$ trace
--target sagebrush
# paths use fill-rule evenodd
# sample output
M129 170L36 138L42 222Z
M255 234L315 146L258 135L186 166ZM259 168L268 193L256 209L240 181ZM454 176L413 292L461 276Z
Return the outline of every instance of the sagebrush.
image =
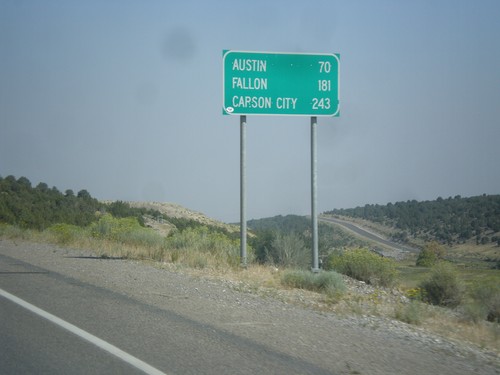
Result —
M322 292L330 296L342 294L347 289L342 278L339 274L333 271L316 273L312 273L311 271L297 270L289 270L284 272L281 278L281 281L283 285L295 288L303 289Z
M425 300L431 304L451 307L455 307L459 305L463 299L464 289L462 284L459 279L457 270L450 264L446 262L440 262L434 266L429 279L422 282L420 286L425 292Z
M343 251L335 251L328 257L327 264L327 269L331 269L351 277L369 284L385 286L390 286L394 284L397 275L396 262L391 259L383 257L365 248L359 248Z

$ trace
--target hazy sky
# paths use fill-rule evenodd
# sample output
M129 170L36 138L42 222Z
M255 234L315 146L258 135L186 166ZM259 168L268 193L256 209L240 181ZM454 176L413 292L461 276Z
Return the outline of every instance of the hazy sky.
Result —
M340 117L318 119L318 211L413 199L419 200L500 193L500 0L346 1L255 1L138 1L0 0L0 176L25 176L35 185L42 181L63 191L86 189L98 199L170 201L225 221L239 221L239 116L222 116L222 50L340 53ZM308 214L310 210L310 118L249 116L247 130L247 202L249 219L285 214Z

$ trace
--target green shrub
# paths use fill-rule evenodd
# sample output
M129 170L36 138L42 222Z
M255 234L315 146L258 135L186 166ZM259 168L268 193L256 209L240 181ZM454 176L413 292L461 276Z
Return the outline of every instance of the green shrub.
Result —
M437 259L435 253L425 250L427 249L422 249L419 254L416 262L416 266L423 267L431 267L436 263Z
M332 271L328 272L313 273L309 271L299 270L290 270L284 272L281 278L282 284L290 287L315 291L324 293L330 296L332 296L343 293L346 288L342 278L338 273Z
M207 255L202 253L196 253L189 257L187 261L187 266L194 268L200 269L204 269L208 266L209 262Z
M111 240L120 240L120 237L133 231L139 229L146 229L141 227L139 223L136 218L129 217L127 218L115 218L110 214L106 214L101 216L98 221L92 224L90 228L93 237Z
M238 240L233 240L221 232L211 231L206 227L203 226L195 228L188 228L180 232L176 232L167 239L166 244L167 248L170 252L171 258L173 262L181 262L197 268L203 268L209 264L217 267L224 266L237 267L240 263L240 252ZM253 260L253 254L252 249L248 246L247 253L249 263Z
M0 226L0 237L2 237L10 239L19 238L23 238L25 230L20 228L17 226L1 223Z
M61 245L66 245L71 243L77 240L83 236L85 231L84 229L75 225L67 224L55 224L49 227L47 231L52 240Z
M463 311L467 319L475 323L478 323L487 319L488 313L488 312L487 308L483 305L476 302L476 301L473 300L468 302L463 306Z
M500 284L495 280L487 280L476 284L472 289L471 292L472 301L466 307L466 312L473 317L473 320L488 320L488 321L500 323Z
M459 305L463 298L463 286L459 280L457 271L455 269L451 264L444 262L440 262L434 266L429 279L424 281L420 284L420 288L425 291L425 301L435 305L438 305L450 307L455 307Z
M415 288L407 290L405 294L407 298L408 298L413 301L421 301L425 300L425 290L422 289L422 288L416 287L418 288Z
M433 241L425 245L419 254L418 259L417 257L416 265L422 267L431 267L439 261L443 259L445 255L445 251L444 247L437 242Z
M139 227L140 228L135 228L127 232L120 233L116 238L118 242L131 244L135 246L139 246L147 248L164 248L165 243L165 239L159 234L153 230L149 228Z
M309 249L307 250L303 240L294 232L284 234L282 233L277 233L272 243L271 249L273 250L273 254L268 254L272 261L279 266L297 268L307 267L310 262L311 257Z
M418 301L414 300L410 302L410 303L398 308L396 311L395 318L405 323L417 325L421 324L422 320L422 304Z
M100 217L98 221L90 226L90 230L91 234L94 238L103 239L114 241L121 243L148 248L162 248L164 245L164 238L152 229L143 227L135 217L117 218L107 214Z
M385 286L391 286L395 281L397 275L396 262L391 259L382 257L375 253L365 248L359 248L340 252L335 252L330 255L327 261L327 269L331 269L361 281L371 284Z

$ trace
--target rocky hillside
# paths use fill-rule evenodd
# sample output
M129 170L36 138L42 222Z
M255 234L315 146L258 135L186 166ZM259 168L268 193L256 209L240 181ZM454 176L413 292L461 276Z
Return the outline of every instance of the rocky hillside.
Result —
M146 224L156 229L168 230L169 223L168 222L168 217L180 219L194 220L204 225L222 228L231 233L239 231L239 227L234 225L227 224L217 220L210 218L202 213L188 209L180 205L167 202L151 202L129 201L127 202L131 207L140 208L144 208L158 211L164 216L163 219L159 218L150 219L146 221Z

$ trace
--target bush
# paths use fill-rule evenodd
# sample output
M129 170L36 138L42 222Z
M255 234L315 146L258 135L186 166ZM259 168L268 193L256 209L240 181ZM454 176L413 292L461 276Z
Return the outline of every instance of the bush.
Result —
M471 291L472 302L466 308L470 315L475 315L469 313L475 313L477 319L472 320L488 320L488 321L500 323L500 285L494 280L489 280L476 284Z
M166 250L166 239L152 229L141 226L137 218L133 217L121 218L116 218L109 214L105 214L89 227L90 236L98 240L102 240L117 244L123 245L120 252L123 256L142 259L146 258L161 261L164 259L164 254Z
M416 265L422 267L432 267L438 261L442 260L445 255L445 251L444 247L437 242L433 241L425 245L419 254L418 259L417 257Z
M391 259L383 257L365 248L359 248L342 252L334 252L328 257L326 268L331 269L361 281L371 284L385 286L392 286L397 276L396 262Z
M258 231L254 231L255 236L250 236L248 239L249 244L251 245L255 252L255 257L257 262L261 264L268 262L274 263L273 255L274 251L272 245L275 238L275 233L270 230L260 230Z
M423 267L431 267L436 263L437 259L436 255L432 252L426 251L428 250L422 249L419 254L416 262L416 266Z
M463 314L464 312L466 318L471 321L475 323L478 323L485 320L488 314L488 312L485 306L479 304L475 301L470 301L463 306Z
M92 224L90 228L91 234L94 238L104 239L132 245L136 246L140 246L148 248L155 247L162 247L164 244L164 238L152 229L143 227L135 217L119 218L115 218L109 214L101 216L98 222Z
M220 232L210 231L207 227L190 228L186 229L181 232L176 232L167 239L166 247L170 250L172 262L180 262L196 268L204 268L210 264L216 267L223 266L229 266L234 267L238 266L240 262L239 241L230 239L228 236ZM247 252L248 261L250 262L254 259L252 249L248 247Z
M398 308L395 314L395 318L405 323L417 325L421 324L422 320L422 304L418 301L414 300L410 302L410 303Z
M441 262L434 266L431 272L430 278L419 285L425 292L425 301L435 305L438 305L450 307L456 307L461 303L463 296L463 288L458 278L458 274L454 267L450 264L445 262Z
M343 293L346 288L342 278L338 273L332 271L328 272L313 273L309 271L297 270L290 270L283 273L281 280L282 284L290 287L320 292L324 293L330 296L334 296Z
M24 229L17 226L8 224L0 223L0 237L11 239L16 239L31 240L34 235L38 232L27 229Z
M48 233L56 243L62 245L66 245L71 243L77 240L82 237L85 230L82 228L74 225L66 224L54 224L48 228Z
M127 233L129 233L136 229L142 228L136 219L131 217L127 218L115 218L110 214L106 214L101 216L97 222L92 224L90 228L92 236L95 238L107 239L110 240L119 240L120 237Z
M425 291L421 288L414 288L406 291L406 297L413 301L421 301L425 300Z
M276 264L286 267L294 267L298 268L307 267L311 259L311 253L307 250L303 240L294 232L286 234L278 233L272 242L272 246L273 254L268 254Z

